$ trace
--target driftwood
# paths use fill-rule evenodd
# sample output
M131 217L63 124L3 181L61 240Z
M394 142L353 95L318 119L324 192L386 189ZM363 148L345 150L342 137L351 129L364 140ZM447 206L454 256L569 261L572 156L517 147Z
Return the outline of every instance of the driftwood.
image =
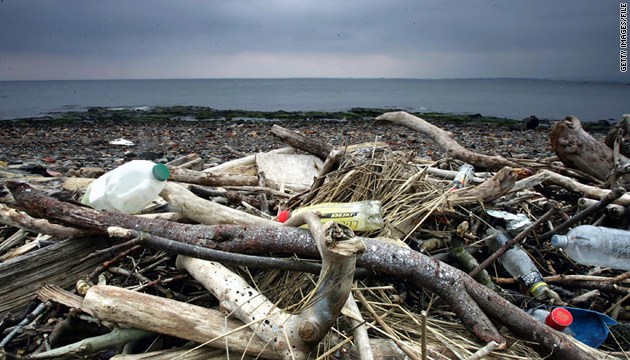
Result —
M580 120L573 116L567 116L564 120L555 124L552 128L550 134L550 141L552 149L557 155L560 160L568 167L578 169L600 180L606 180L611 174L615 167L614 154L613 150L608 147L603 143L595 139L582 128ZM618 153L619 160L621 164L626 164L630 163L630 159ZM630 176L626 174L620 178L622 184L626 184L630 183Z
M573 179L548 170L541 170L533 175L521 180L517 181L511 191L514 192L533 187L542 184L550 184L557 185L571 191L575 192L593 199L601 199L611 192L613 190L602 189L598 187L583 184ZM613 203L625 206L630 206L630 194L625 194L613 201Z
M333 146L313 139L296 132L274 124L271 130L272 133L280 138L288 144L296 148L310 153L317 156L322 159L326 159L328 155L334 148Z
M218 204L214 202L202 199L183 187L173 183L167 183L160 195L172 205L180 209L181 212L189 218L203 224L218 224L222 223L241 224L274 225L274 222L269 220Z
M349 229L343 229L337 223L329 223L322 226L319 218L311 212L291 219L296 226L306 222L315 240L322 259L322 269L316 290L311 296L312 300L302 306L300 311L292 313L280 309L240 277L229 270L219 263L179 256L177 260L177 266L186 270L209 290L220 300L222 308L249 326L255 334L278 354L285 358L304 359L332 326L348 298L352 284L352 278L356 261L356 255L364 251L364 244L355 237Z
M619 152L626 157L630 157L630 114L624 114L623 119L616 124L607 134L604 141L609 148L614 149L616 141L619 148Z
M127 326L140 327L149 331L166 334L218 347L224 347L227 340L231 350L262 355L271 358L280 358L279 354L273 351L262 341L257 339L249 328L236 320L227 318L221 311L209 309L169 299L131 291L117 287L102 285L97 285L90 288L83 301L82 307L99 318Z
M384 122L388 121L398 125L401 125L424 134L430 138L446 151L447 156L464 161L476 167L483 168L490 170L497 170L503 167L519 167L519 164L499 156L489 156L473 152L465 148L455 141L451 133L433 125L420 118L403 111L397 112L389 112L381 115L376 118L376 122Z
M72 286L77 279L87 274L96 267L106 258L106 254L90 258L83 259L98 249L106 248L108 244L102 241L103 237L97 238L87 238L62 241L0 264L0 314L0 318L10 311L20 310L34 299L34 295L40 286L50 283L65 287ZM74 261L66 261L71 258Z
M217 174L209 172L205 172L186 169L178 167L169 166L169 168L171 175L168 180L193 184L211 186L254 186L258 185L258 179L256 176L252 176L233 174Z
M467 328L483 341L487 343L495 341L505 347L505 340L488 319L489 315L524 338L539 343L557 359L591 359L591 355L583 351L561 333L557 332L542 324L489 289L481 285L461 271L415 251L373 239L361 238L367 247L365 253L358 258L357 264L377 272L406 279L416 286L423 287L436 293L445 299ZM103 232L111 225L139 229L174 240L231 252L254 254L268 253L283 254L297 254L302 256L317 257L317 248L310 234L304 230L276 226L271 228L239 225L228 225L208 226L177 224L82 208L47 197L25 185L17 183L8 183L16 201L34 215L44 216L49 219Z

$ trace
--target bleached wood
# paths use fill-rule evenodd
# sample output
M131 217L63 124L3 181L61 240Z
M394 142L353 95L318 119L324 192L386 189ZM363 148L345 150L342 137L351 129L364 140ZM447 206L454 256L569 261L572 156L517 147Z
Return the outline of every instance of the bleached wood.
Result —
M169 178L170 181L174 181L207 186L254 186L258 185L258 179L256 176L252 176L236 174L218 174L192 170L179 167L169 167L170 172L171 174Z
M256 216L203 199L195 195L184 187L168 181L160 195L169 203L180 210L185 216L202 224L245 224L265 226L278 226L279 223Z
M307 223L317 243L322 260L322 269L315 292L308 298L312 299L302 310L291 313L277 307L271 301L241 278L219 263L182 256L177 257L177 267L187 271L217 297L230 316L237 318L250 326L251 330L264 342L285 358L298 359L306 359L314 346L319 342L334 323L350 293L356 261L356 256L365 250L363 243L354 237L351 230L342 228L338 224L331 222L322 226L319 218L310 211L294 217L287 224L292 225L301 225Z
M95 285L89 289L83 301L82 307L93 313L97 318L136 328L173 336L224 349L226 342L225 335L230 349L255 354L262 354L265 358L279 359L278 354L270 349L265 343L257 339L252 331L236 320L228 319L219 311L205 308L195 305L106 285Z
M91 232L84 230L69 227L51 223L47 220L34 218L23 212L18 211L3 204L0 204L0 223L7 225L14 226L31 232L48 234L57 239L63 239L80 237L89 235Z
M464 161L474 166L493 170L497 170L505 166L514 167L519 167L519 164L499 156L492 156L476 153L467 149L462 146L453 138L453 134L431 124L423 119L403 111L385 113L375 118L376 122L381 122L388 121L408 128L426 135L438 144L446 152L447 156Z
M514 192L533 187L537 185L545 183L557 185L569 190L590 198L599 200L612 191L609 190L583 184L569 177L561 175L549 170L541 170L533 175L521 180L517 181L511 191ZM630 205L630 194L624 194L612 203L626 206Z

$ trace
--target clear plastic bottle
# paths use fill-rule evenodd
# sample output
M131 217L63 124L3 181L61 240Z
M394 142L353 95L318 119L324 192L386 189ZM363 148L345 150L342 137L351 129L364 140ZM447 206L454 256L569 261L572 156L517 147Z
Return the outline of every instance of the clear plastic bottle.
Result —
M515 278L522 282L529 290L532 295L537 298L543 298L547 295L548 286L543 280L542 275L525 250L520 245L516 244L502 255L499 260L505 269ZM486 238L486 244L493 252L499 249L506 243L511 240L506 230L500 227L496 227L495 229L489 228L486 233L487 237L496 233L496 237Z
M99 210L113 210L129 214L133 214L141 211L157 197L164 187L170 174L166 164L157 164L147 160L132 160L103 175L92 182L86 191L82 199L82 203Z
M355 231L375 231L383 228L383 220L381 210L381 202L377 200L364 201L341 203L323 203L299 208L292 211L285 210L280 212L277 217L278 221L283 223L289 219L290 217L305 211L319 212L322 223L333 221L346 225Z
M453 191L464 188L470 181L474 175L474 168L471 164L464 163L459 169L453 181L451 189L448 191Z
M554 235L551 240L552 245L558 248L562 248L567 255L577 262L586 265L606 267L630 271L630 231L589 225L581 225L572 229L565 235Z

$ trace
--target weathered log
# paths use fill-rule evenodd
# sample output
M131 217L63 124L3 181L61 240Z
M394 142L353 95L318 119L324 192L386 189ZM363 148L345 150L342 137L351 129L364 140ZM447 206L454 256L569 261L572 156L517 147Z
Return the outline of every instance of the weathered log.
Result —
M500 170L491 178L476 186L466 188L448 193L448 200L459 205L488 202L496 199L504 195L510 191L515 184L518 174L510 167L505 167Z
M48 234L57 239L63 239L81 237L87 236L94 233L92 232L51 223L44 219L39 219L33 218L26 214L27 213L20 212L3 204L0 204L0 223L7 225L14 226L31 232Z
M105 248L109 245L99 237L99 241L90 238L67 240L60 242L8 261L0 263L0 314L0 319L6 312L19 310L30 302L38 288L45 284L55 284L61 287L73 286L76 279L88 274L104 260L105 255L98 256L87 259L83 259L96 250ZM73 258L75 261L66 261Z
M540 343L558 359L591 359L591 355L584 352L563 335L538 322L521 310L457 269L412 250L372 239L362 238L366 246L366 251L358 260L358 264L376 272L407 279L416 286L427 288L443 297L466 326L484 342L496 341L502 345L506 342L488 319L487 314L519 333L525 338ZM8 183L15 199L30 212L44 215L49 219L66 222L75 222L77 226L106 231L107 226L113 225L144 230L171 239L206 246L225 251L253 254L267 253L288 254L317 257L316 245L309 233L303 230L284 227L259 227L244 225L197 226L182 224L170 224L164 221L142 219L128 215L103 212L82 208L47 197L24 184Z
M183 187L173 183L167 183L160 195L167 201L181 210L181 212L189 218L204 224L253 224L265 226L276 225L277 223L231 208L206 200L200 198Z
M435 126L420 118L403 111L390 112L380 115L375 119L377 123L387 121L404 126L410 129L423 133L437 143L441 148L445 150L448 156L468 163L480 168L484 168L490 170L497 170L503 167L519 167L519 164L499 156L491 156L473 152L463 147L453 138L453 134L440 128Z
M274 124L272 127L271 132L293 147L307 152L317 156L322 159L326 159L328 155L334 148L332 145L310 138L299 133Z
M136 292L112 286L102 285L97 285L89 288L81 307L94 314L97 318L125 325L158 333L166 334L208 345L221 348L228 342L230 349L241 352L247 352L254 355L260 354L264 357L278 360L282 356L270 348L265 342L258 340L250 329L238 321L226 318L222 312L169 299Z
M219 263L181 256L177 257L177 266L186 270L209 290L220 300L222 307L249 326L260 339L286 358L305 359L333 325L349 295L356 261L356 255L364 250L363 243L354 237L351 230L342 229L340 224L331 223L322 226L318 217L311 213L300 215L308 224L317 244L322 260L322 270L314 293L300 311L291 313L279 308L239 276L235 274ZM292 221L299 220L300 216L296 216Z
M567 116L564 120L555 124L552 128L550 134L550 141L551 147L561 161L568 167L580 170L600 180L606 180L611 173L615 165L613 157L613 151L603 143L595 139L582 128L580 120L574 116ZM627 174L620 177L621 184L626 184L630 183L630 175ZM630 159L620 154L619 159L622 164L630 163Z
M220 174L191 170L178 167L169 166L170 175L169 180L174 181L207 186L254 186L258 185L258 179L256 176L252 176L233 174Z

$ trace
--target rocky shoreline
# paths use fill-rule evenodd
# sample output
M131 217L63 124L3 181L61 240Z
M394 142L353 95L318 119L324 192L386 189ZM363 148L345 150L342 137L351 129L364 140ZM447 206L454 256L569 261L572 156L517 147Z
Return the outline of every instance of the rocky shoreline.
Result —
M337 146L341 146L377 140L388 143L393 150L412 151L419 157L437 160L443 157L443 152L430 140L412 130L391 124L381 125L373 124L373 118L387 111L387 109L353 109L347 112L312 113L306 112L278 112L224 111L194 107L168 107L144 111L95 108L84 112L68 112L54 117L0 121L0 142L4 146L0 156L0 164L23 166L34 163L42 165L48 170L65 174L82 167L101 167L108 171L128 159L143 158L164 162L192 153L197 153L209 166L253 153L287 146L270 132L271 127L276 124ZM507 157L539 159L553 156L548 141L549 121L544 121L535 129L526 129L523 123L509 119L489 118L478 115L416 114L437 126L453 133L454 138L462 145L476 152ZM133 145L114 145L109 143L117 139L132 141Z

